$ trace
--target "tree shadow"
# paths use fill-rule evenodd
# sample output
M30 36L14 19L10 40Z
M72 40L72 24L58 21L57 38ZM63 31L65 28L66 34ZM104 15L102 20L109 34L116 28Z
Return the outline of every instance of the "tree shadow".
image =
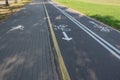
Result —
M96 15L86 15L100 21L110 26L119 30L120 30L120 20L117 19L113 16L108 15L104 16L103 16L99 14L94 14ZM68 7L58 6L60 8L68 13L73 16L75 16L73 17L77 19L81 18L81 19L85 17L84 15L78 14L78 12L70 10L69 9Z
M110 15L106 16L102 16L97 14L95 15L89 16L96 19L102 22L115 28L120 30L120 20L115 19L113 16L108 16Z

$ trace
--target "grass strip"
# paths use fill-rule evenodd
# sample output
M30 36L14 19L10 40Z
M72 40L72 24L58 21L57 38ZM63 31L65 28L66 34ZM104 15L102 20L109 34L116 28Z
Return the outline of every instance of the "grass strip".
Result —
M112 26L112 27L117 29L120 30L120 4L115 4L115 0L114 0L114 4L110 3L111 4L107 4L107 2L105 3L99 3L99 2L97 3L97 0L96 1L96 2L89 2L85 0L53 0L60 3L68 7L76 10L80 12L85 14L86 15L91 17L104 23L108 25Z

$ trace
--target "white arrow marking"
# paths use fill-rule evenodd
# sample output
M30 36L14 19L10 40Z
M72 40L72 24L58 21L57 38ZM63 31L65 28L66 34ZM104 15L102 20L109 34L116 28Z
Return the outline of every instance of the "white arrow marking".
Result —
M15 27L14 27L11 29L9 30L12 31L17 29L24 30L24 26L20 25L19 25Z
M64 36L62 39L69 41L73 39L72 38L67 36L68 35L64 32L62 32Z
M17 26L12 28L7 32L7 33L11 31L19 29L20 30L24 30L24 26L20 25Z

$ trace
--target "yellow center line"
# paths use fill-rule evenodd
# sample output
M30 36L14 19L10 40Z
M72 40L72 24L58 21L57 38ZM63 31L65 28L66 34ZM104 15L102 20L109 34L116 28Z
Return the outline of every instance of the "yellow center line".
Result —
M46 8L45 3L43 1L45 11L47 16L48 23L49 25L52 38L53 42L56 52L58 60L59 66L61 71L62 77L63 80L71 80L69 74L67 70L64 62L60 51L56 37L54 31L49 17L48 12Z

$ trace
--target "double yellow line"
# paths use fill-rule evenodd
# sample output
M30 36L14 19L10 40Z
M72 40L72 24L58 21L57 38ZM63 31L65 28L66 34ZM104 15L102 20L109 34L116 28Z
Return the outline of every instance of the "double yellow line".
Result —
M61 54L58 44L54 31L49 17L48 12L45 5L45 4L44 0L43 3L45 11L47 18L50 29L51 34L53 42L56 52L58 59L58 61L61 73L62 77L63 80L71 80L68 72L65 65L62 57Z

